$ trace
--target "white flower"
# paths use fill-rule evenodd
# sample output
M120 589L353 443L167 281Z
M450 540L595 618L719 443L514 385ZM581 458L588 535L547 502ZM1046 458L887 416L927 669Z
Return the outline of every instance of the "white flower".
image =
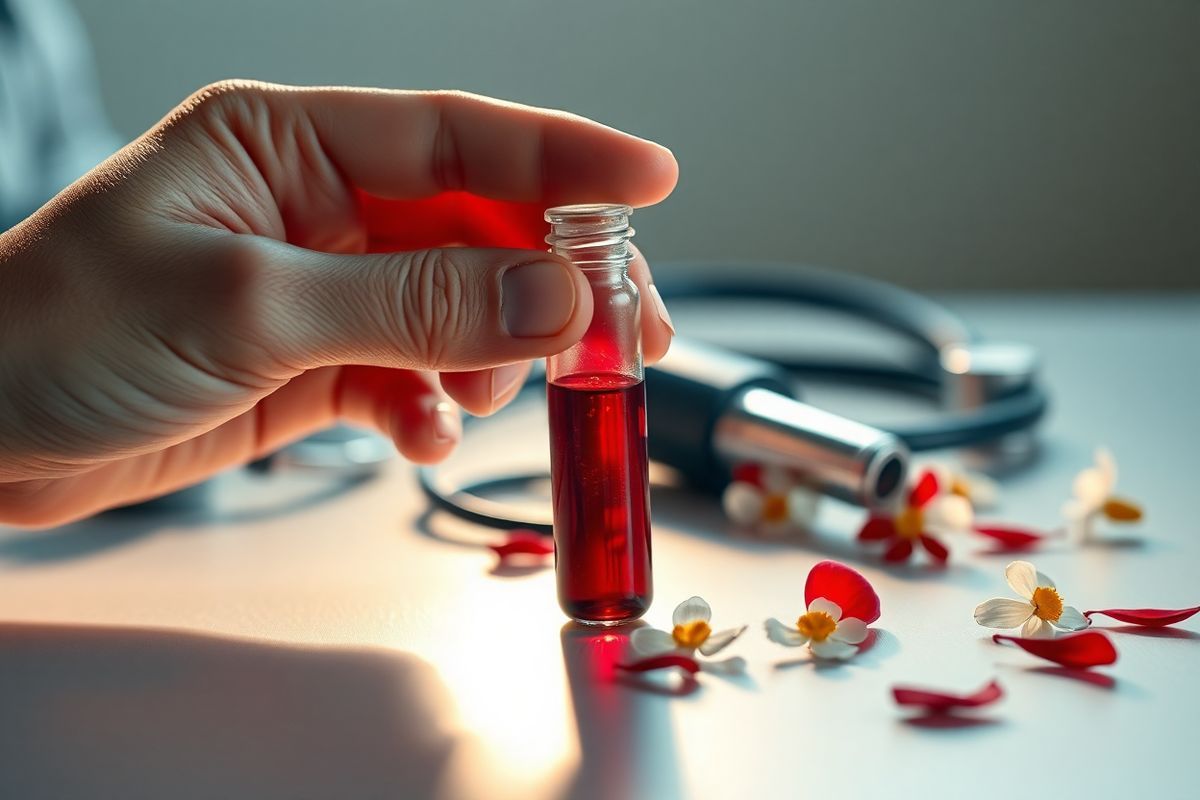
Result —
M975 621L986 628L1009 629L1022 626L1021 635L1026 638L1046 638L1054 636L1054 628L1075 631L1088 627L1089 621L1074 607L1065 605L1053 581L1027 561L1014 561L1007 566L1005 572L1009 586L1025 600L995 598L978 605L974 613Z
M631 643L634 649L644 656L650 656L673 652L692 655L697 651L706 656L712 656L725 648L740 636L748 626L727 629L713 633L709 624L711 617L711 608L703 598L695 596L680 603L673 612L671 632L649 627L636 628L631 635ZM708 661L698 660L702 669L713 672L736 673L744 671L747 662L740 656L720 661Z
M990 476L940 462L936 462L928 465L928 469L934 473L938 481L939 486L944 494L965 498L974 510L987 510L997 507L999 496L999 486Z
M772 617L764 623L768 638L772 641L788 647L797 647L808 644L812 653L819 658L842 660L848 659L858 651L857 645L866 639L868 631L866 623L856 618L842 618L842 608L823 597L817 597L809 604L805 614L799 617L795 625L789 626Z
M1132 522L1141 519L1143 512L1135 502L1113 496L1117 478L1117 466L1112 453L1103 447L1096 450L1094 466L1085 469L1076 476L1073 486L1073 498L1064 505L1063 514L1067 521L1069 532L1079 539L1088 540L1093 537L1096 520L1101 514L1115 522Z
M783 532L789 525L804 529L810 529L818 511L819 493L799 484L787 470L773 466L765 466L759 469L748 470L753 479L736 479L727 486L722 495L722 505L726 515L735 524L746 527L755 527L766 533Z

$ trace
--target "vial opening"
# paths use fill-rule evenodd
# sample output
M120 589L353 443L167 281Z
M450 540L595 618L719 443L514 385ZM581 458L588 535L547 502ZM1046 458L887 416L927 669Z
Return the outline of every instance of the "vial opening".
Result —
M623 204L580 204L555 207L545 211L544 219L551 224L551 232L545 239L552 252L568 258L577 266L585 270L624 268L633 257L627 241L636 233L629 223L629 218L633 211L631 207Z

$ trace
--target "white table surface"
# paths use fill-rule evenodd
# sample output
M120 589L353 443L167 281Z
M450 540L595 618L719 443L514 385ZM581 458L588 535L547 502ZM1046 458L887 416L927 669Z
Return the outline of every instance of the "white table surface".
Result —
M980 600L1008 593L1001 573L1010 556L983 554L980 542L958 540L949 569L886 568L849 541L862 513L827 503L812 541L767 541L728 532L709 502L667 494L656 496L654 552L656 599L646 621L666 627L674 604L695 593L712 602L717 626L751 623L751 630L730 649L751 664L744 680L703 675L695 692L645 691L614 680L606 666L626 646L622 631L597 634L563 625L550 570L496 574L489 551L460 541L472 533L434 518L420 532L423 504L408 469L398 464L377 480L338 492L312 476L225 477L207 514L113 514L49 532L0 531L0 797L603 797L1004 797L1194 797L1194 746L1200 701L1200 623L1155 633L1113 632L1121 658L1092 683L1060 674L1023 652L994 645L970 615ZM1120 490L1147 505L1146 522L1115 533L1141 542L1128 547L1049 547L1032 558L1077 606L1190 606L1200 602L1196 451L1200 440L1200 298L956 298L950 301L990 336L1028 341L1042 349L1055 407L1043 428L1044 460L1005 482L1003 518L1052 527L1073 478L1100 442L1112 447L1121 465ZM761 620L800 614L805 574L813 563L832 556L864 571L884 603L877 644L848 665L816 668L763 638ZM889 687L899 682L971 690L998 677L1007 695L971 725L943 729L910 725L891 701Z

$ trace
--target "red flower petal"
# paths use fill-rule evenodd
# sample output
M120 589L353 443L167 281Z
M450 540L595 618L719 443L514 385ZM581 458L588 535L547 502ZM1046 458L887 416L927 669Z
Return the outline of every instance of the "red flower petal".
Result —
M752 463L742 463L733 468L732 473L732 481L746 482L762 488L762 470L761 465Z
M883 554L883 559L888 562L896 563L908 560L912 554L913 550L912 539L898 538L894 541Z
M616 664L617 668L625 671L641 673L675 667L694 675L700 671L700 664L693 658L684 654L674 653L668 653L643 658L627 664Z
M920 540L926 551L935 559L940 562L946 562L949 554L946 547L938 540L927 534L920 534Z
M1183 609L1151 609L1147 608L1133 609L1105 609L1084 611L1084 616L1090 619L1091 615L1098 614L1107 616L1122 622L1149 627L1161 627L1183 621L1200 612L1200 606Z
M993 680L981 689L971 694L963 695L907 687L897 686L892 689L896 703L903 706L921 706L932 712L944 712L957 708L968 708L985 706L999 700L1004 694L997 681Z
M1042 534L1023 529L1003 526L985 526L974 528L975 532L991 538L1005 548L1012 549L1026 549L1035 546L1046 537Z
M518 556L547 556L554 553L554 546L552 537L542 535L527 529L519 529L510 532L502 543L488 545L489 549L496 553L502 563Z
M1034 655L1067 667L1080 668L1111 664L1117 660L1117 652L1108 637L1097 631L1085 631L1085 632L1045 639L1026 638L997 634L992 637L995 642L1009 641Z
M919 507L923 506L935 497L939 491L939 486L937 478L932 471L925 471L922 475L918 482L909 493L908 503L910 506Z
M864 576L851 568L835 561L824 561L815 565L808 575L805 586L805 607L817 598L823 597L837 604L842 609L843 618L858 618L869 625L880 617L880 603L878 595Z
M889 517L873 515L869 517L857 535L858 541L877 541L889 538L895 534L895 528L894 521Z

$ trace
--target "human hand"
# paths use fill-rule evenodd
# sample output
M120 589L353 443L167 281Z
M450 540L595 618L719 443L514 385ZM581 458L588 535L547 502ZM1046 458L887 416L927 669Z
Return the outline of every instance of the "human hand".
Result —
M581 272L544 251L542 210L549 205L594 201L648 205L670 194L678 171L667 149L575 116L461 94L291 87L231 82L208 87L18 226L0 236L0 522L36 526L59 523L179 488L341 420L378 428L411 460L430 463L446 456L462 434L456 403L476 414L490 413L514 396L534 359L561 351L581 337L591 317L591 297ZM647 362L664 355L673 332L640 254L630 270L644 297L643 338Z

